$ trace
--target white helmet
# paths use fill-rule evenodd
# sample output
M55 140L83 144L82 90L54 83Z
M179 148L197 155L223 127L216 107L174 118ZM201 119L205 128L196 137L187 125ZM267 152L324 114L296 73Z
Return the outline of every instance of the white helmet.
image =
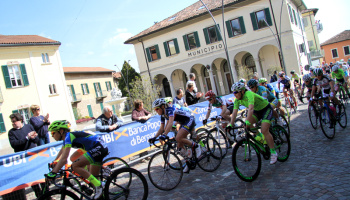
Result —
M245 89L245 84L241 82L237 82L233 84L231 88L232 91L241 91Z
M311 75L310 74L306 74L303 76L303 80L304 82L307 81L311 80Z
M332 67L332 71L336 71L340 68L339 67L338 65L335 65Z

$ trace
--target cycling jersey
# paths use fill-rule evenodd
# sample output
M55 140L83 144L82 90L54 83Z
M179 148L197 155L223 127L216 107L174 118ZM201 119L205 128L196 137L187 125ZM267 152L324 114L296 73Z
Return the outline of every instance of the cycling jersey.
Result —
M303 83L302 87L303 91L306 87L308 90L309 91L313 90L312 89L313 83L313 79L311 79L309 83L310 84L306 84L306 82Z
M345 76L345 74L343 70L342 69L338 69L337 72L332 71L334 72L331 73L333 79L334 78L338 80L339 79L343 79Z
M269 91L273 93L275 92L275 91L272 85L271 84L267 84L266 86Z
M222 106L226 106L228 109L228 107L233 106L233 101L231 99L227 99L223 97L219 96L218 96L214 99L216 99L215 103L211 104L212 103L209 103L208 110L211 110L212 106L216 107L217 108L221 108L222 110Z
M330 83L329 85L330 80L331 82L332 80L329 76L328 74L323 74L323 76L321 80L318 80L316 77L313 81L313 86L319 86L325 90L330 90L331 88Z
M184 98L183 96L180 100L177 96L173 99L173 104L177 104L181 106L184 106L185 102L186 103Z
M295 81L299 81L300 78L298 74L294 73L291 77L291 79L294 79Z
M185 123L191 118L192 114L191 110L189 108L185 107L180 107L179 109L179 105L173 105L171 106L170 106L165 109L165 112L162 116L161 114L161 123L165 123L165 119L168 120L170 119L168 118L174 116L174 121L178 122L181 124Z
M278 83L282 83L285 87L290 87L290 78L287 76L285 76L285 79L283 79L279 78Z
M234 101L234 109L239 109L239 106L242 105L248 108L250 104L251 105L254 105L254 110L259 111L265 108L269 103L268 101L264 99L260 96L251 91L245 91L245 92L242 99L240 100L236 98Z

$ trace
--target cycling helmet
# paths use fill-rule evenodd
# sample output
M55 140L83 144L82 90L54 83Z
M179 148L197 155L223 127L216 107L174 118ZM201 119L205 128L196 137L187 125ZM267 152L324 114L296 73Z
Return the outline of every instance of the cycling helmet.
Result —
M282 71L278 73L280 74L279 75L280 77L284 75L284 72Z
M309 72L310 70L311 72L316 68L312 66L309 68Z
M304 82L307 81L311 80L311 75L310 74L306 74L303 76L303 80Z
M207 99L208 100L216 97L216 94L211 90L209 90L205 95L205 99Z
M237 82L233 84L231 88L231 89L233 92L238 91L240 91L245 90L245 86L244 83L240 82Z
M330 62L330 65L333 65L333 62Z
M293 70L289 73L294 74L295 72L295 70Z
M316 68L313 72L313 73L315 76L322 75L323 74L323 70L320 68Z
M267 81L267 79L265 78L260 78L259 80L259 84L262 83L266 83Z
M161 98L157 99L152 103L152 107L153 109L157 107L160 107L162 105L170 105L168 104L173 102L171 101L173 101L171 97L164 97L166 98Z
M243 78L242 77L239 81L239 82L246 83L246 80Z
M64 120L59 120L55 121L49 126L48 131L54 132L55 131L59 131L61 129L65 129L69 130L71 125L69 122L70 121Z
M257 84L259 83L256 79L252 79L247 82L247 86L250 88L252 88L259 85Z
M332 67L332 71L336 71L340 68L339 67L338 65L335 65Z

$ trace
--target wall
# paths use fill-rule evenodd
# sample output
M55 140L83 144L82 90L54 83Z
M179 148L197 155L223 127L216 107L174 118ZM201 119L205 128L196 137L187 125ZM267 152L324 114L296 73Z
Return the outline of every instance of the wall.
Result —
M324 48L325 56L325 62L328 63L332 62L334 63L339 60L344 59L344 61L347 61L350 57L350 55L347 55L345 56L343 47L346 46L350 46L350 40L345 40L347 41L344 41L327 45L321 47L323 50ZM335 49L336 47L338 51L338 58L332 58L332 54L331 49Z

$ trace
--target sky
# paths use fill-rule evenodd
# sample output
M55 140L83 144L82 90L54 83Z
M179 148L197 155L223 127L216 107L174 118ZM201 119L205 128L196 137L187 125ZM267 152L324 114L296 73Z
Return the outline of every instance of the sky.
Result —
M123 43L129 38L152 26L157 21L161 21L190 5L198 1L196 0L178 0L174 3L169 4L169 1L159 0L83 0L51 0L47 1L41 0L1 0L0 3L1 10L0 15L0 34L5 35L38 35L62 42L61 43L60 52L63 67L101 67L119 71L125 61L129 61L129 64L139 72L136 56L133 45ZM318 35L321 43L335 35L347 29L350 29L350 0L334 0L330 1L322 0L303 0L308 8L320 8L316 15L316 20L320 20L323 25L324 30Z

